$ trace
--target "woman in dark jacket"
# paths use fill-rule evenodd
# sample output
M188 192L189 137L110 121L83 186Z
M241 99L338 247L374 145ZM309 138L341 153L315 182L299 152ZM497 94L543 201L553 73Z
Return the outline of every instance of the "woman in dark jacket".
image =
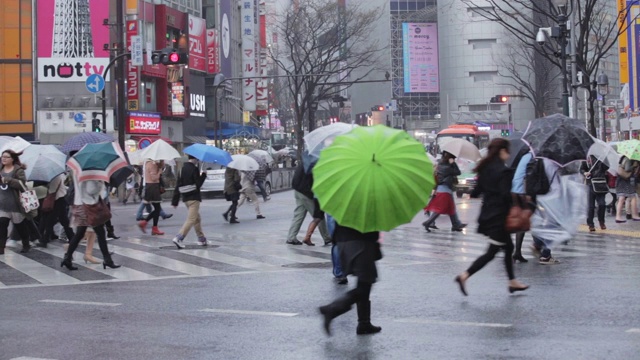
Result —
M4 254L6 242L8 235L8 226L11 221L19 233L23 246L20 252L25 253L30 250L30 237L27 224L28 216L24 211L19 198L19 194L26 190L26 185L25 166L20 162L19 155L15 152L11 150L4 150L1 155L0 178L0 255Z
M430 217L422 224L429 233L430 229L438 217L442 214L446 214L450 216L452 227L452 231L462 231L466 224L461 223L457 215L455 204L453 198L454 183L455 179L461 172L455 162L455 156L445 151L440 161L437 166L437 185L435 197L431 200L425 210L431 212Z
M240 193L239 191L241 188L240 182L241 178L239 171L235 169L227 167L225 173L224 194L227 201L231 201L232 203L228 210L223 214L224 219L230 223L239 223L235 215L237 210Z
M354 303L357 305L358 320L357 335L373 334L381 331L381 327L372 325L370 321L370 314L371 306L369 298L372 285L377 280L377 269L374 262L382 258L379 241L379 232L362 233L354 229L342 226L337 223L332 238L338 245L342 267L345 276L351 274L357 276L358 280L356 288L348 292L328 305L319 307L319 311L323 315L325 332L330 336L330 323L336 317L349 311Z
M490 243L487 252L474 261L470 267L463 273L455 278L463 295L467 295L465 284L467 279L491 261L500 250L504 250L504 261L509 280L508 289L510 293L525 290L529 287L516 280L514 275L512 255L514 248L510 234L505 229L505 223L511 204L511 183L513 175L513 170L506 167L505 162L509 157L509 141L501 138L496 138L489 144L487 156L477 165L475 171L478 175L477 185L471 195L473 197L483 196L482 208L478 220L478 232L490 237Z

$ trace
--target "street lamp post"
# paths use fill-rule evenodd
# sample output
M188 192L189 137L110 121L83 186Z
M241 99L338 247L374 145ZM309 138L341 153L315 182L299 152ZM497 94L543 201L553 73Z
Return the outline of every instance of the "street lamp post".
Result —
M542 46L545 42L547 37L552 37L560 44L560 54L562 77L562 101L563 113L565 116L569 116L569 91L568 82L567 59L566 49L570 35L570 31L567 26L568 17L567 10L567 0L552 0L553 5L558 9L558 15L555 21L557 22L557 26L545 28L539 28L536 38L536 42Z
M597 88L598 94L602 96L601 105L601 112L600 133L600 139L604 141L605 139L605 98L609 91L608 84L608 76L605 74L600 74L597 78Z

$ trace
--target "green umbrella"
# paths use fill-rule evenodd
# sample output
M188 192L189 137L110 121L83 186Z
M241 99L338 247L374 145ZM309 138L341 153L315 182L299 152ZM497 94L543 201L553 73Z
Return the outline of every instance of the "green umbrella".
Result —
M426 155L423 146L404 131L392 129L382 125L371 127L357 127L348 133L335 138L334 142L320 153L319 160L313 169L314 182L313 191L319 202L322 210L333 216L340 225L352 228L364 233L375 231L388 231L402 224L410 222L425 205L434 186L433 165Z
M630 159L635 160L640 160L640 140L633 139L627 140L622 142L617 145L617 149L618 153L625 156Z

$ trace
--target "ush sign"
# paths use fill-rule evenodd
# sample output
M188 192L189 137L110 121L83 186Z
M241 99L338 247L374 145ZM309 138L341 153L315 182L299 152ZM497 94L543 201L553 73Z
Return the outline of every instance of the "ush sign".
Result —
M109 58L38 58L38 82L80 82L84 83L88 77L94 74L98 74L102 75L109 63ZM108 77L104 81L109 81Z
M194 94L190 94L190 116L199 117L205 117L206 115L205 102L205 97L204 95Z

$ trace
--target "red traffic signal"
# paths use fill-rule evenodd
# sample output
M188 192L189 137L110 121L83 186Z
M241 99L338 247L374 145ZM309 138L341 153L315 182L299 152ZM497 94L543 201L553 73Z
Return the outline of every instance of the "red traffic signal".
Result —
M372 111L383 111L385 110L385 106L381 105L376 105L371 108Z
M505 95L496 95L490 99L490 103L507 103L509 99L509 97Z
M175 65L188 64L188 54L180 50L176 50L171 48L167 48L162 50L153 51L152 56L152 64Z

